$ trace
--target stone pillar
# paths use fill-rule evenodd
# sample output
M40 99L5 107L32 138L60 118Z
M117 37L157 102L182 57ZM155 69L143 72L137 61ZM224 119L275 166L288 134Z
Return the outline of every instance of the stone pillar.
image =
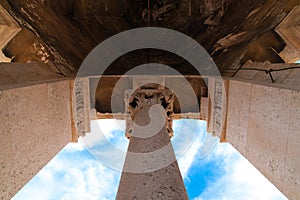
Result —
M235 80L230 80L229 84L227 122L226 139L241 153L284 194L290 199L300 199L300 151L299 147L300 143L300 91L285 89L277 87L246 82Z
M71 90L72 80L58 81L34 85L26 87L17 88L6 90L0 90L0 182L0 199L10 199L52 159L66 144L72 140L71 96Z
M156 199L188 199L187 195L170 139L172 135L171 125L171 121L173 98L173 94L167 90L149 90L145 91L139 90L133 94L129 102L129 113L133 121L130 136L130 141L121 178L117 195L117 199L121 200Z
M278 72L274 72L273 77L276 83L272 83L267 74L263 71L256 71L246 74L242 69L237 73L235 78L223 78L223 88L221 82L212 78L209 79L209 97L208 106L201 106L201 112L208 113L208 132L212 132L221 138L221 141L225 141L230 143L243 155L269 180L284 194L290 199L300 199L300 131L300 89L296 77L299 77L299 70L295 69L293 70ZM268 65L273 69L281 69L291 65L283 64L275 64L251 63L252 68L262 68ZM218 124L223 124L221 130Z

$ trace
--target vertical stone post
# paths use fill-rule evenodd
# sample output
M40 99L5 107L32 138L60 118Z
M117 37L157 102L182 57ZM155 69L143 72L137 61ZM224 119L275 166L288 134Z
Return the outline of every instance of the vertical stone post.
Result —
M170 139L173 132L171 127L172 123L171 116L173 112L173 93L169 90L164 89L162 90L159 89L155 90L137 90L131 97L129 104L129 111L132 121L132 129L128 150L125 161L117 195L117 199L121 200L148 199L188 199L187 195L181 175Z

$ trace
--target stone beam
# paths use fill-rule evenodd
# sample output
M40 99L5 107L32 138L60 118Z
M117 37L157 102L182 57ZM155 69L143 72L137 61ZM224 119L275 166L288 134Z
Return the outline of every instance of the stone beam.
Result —
M129 117L129 114L123 113L101 113L97 112L96 114L91 117L91 120L106 119L113 119L122 120L126 120L127 117ZM201 116L200 117L200 113L175 113L172 115L172 119L174 120L185 119L195 119L206 120L205 115ZM92 110L91 112L93 112Z
M15 88L28 86L38 84L60 80L63 78L53 69L48 65L44 63L34 62L30 62L32 63L0 63L0 90L14 89Z

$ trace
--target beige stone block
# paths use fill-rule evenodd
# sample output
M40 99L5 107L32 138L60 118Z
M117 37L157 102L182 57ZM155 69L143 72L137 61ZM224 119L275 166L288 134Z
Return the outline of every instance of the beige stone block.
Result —
M57 131L56 127L59 127L60 134L56 139L58 143L68 137L70 141L72 138L70 134L71 132L71 93L70 89L71 89L69 81L61 81L55 83L48 86L49 108L50 112L49 115L50 119L51 131L52 131L54 135ZM62 90L64 90L64 93L61 93Z
M201 97L200 104L200 118L204 120L207 120L208 118L208 98L206 97Z
M61 77L54 71L51 68L48 64L36 62L31 62L33 63L0 63L0 90L14 89L14 88L40 84L47 82L52 82L55 80L59 80Z
M283 184L282 191L286 192L289 199L300 199L300 91L292 91L292 97L291 102L289 106L290 116L288 119L289 121L289 130L285 132L288 136L287 141L287 145L285 163L285 167L283 171Z
M0 139L0 151L1 149L0 158L0 183L4 183L5 182L7 183L7 187L14 187L14 178L8 179L8 177L11 173L11 169L7 166L12 163L10 156L12 153L12 137L10 136L11 130L9 126L8 125L8 110L6 106L4 106L7 102L4 96L3 92L0 91ZM7 190L4 188L0 187L0 194L3 194L3 196L0 195L0 197L4 198L5 199L9 199L5 192Z
M249 151L247 158L276 186L280 189L282 188L282 183L285 159L285 150L287 147L287 137L289 125L288 120L290 115L289 110L292 92L289 90L282 89L259 85L254 84L251 91L251 103L249 117L248 131L247 140Z
M0 157L1 168L0 175L1 184L0 187L0 199L9 199L17 192L63 148L72 139L70 108L71 110L70 80L61 81L2 91L0 93L0 120L1 118L0 131L1 136L0 145L1 150Z
M228 86L229 82L225 79L221 79L220 77L211 77L209 78L208 95L208 110L207 131L210 133L219 137L221 142L222 141L226 141L226 122L227 104L227 100Z
M249 116L249 112L251 100L251 92L252 84L245 82L231 80L229 83L228 102L227 117L226 138L239 152L245 156L247 156L248 149L247 138L248 122Z

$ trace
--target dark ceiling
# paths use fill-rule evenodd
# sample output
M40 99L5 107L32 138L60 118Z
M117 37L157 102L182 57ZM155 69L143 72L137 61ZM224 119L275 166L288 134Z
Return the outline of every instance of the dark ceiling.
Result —
M299 4L300 0L192 0L150 0L150 17L148 18L148 0L32 0L0 0L0 4L10 12L23 28L17 37L8 44L4 51L7 56L12 57L14 62L41 61L38 52L43 51L47 56L46 62L53 64L63 76L71 76L75 74L86 55L97 45L105 39L122 31L138 27L144 27L148 25L148 19L150 26L164 27L180 31L194 38L208 51L223 74L230 76L232 71L226 71L230 69L237 69L248 60L259 61L284 62L277 54L285 47L284 41L275 33L274 29L295 5ZM147 61L158 62L176 67L184 73L193 74L192 69L185 61L167 52L152 50L146 51L136 51L117 60L112 64L111 69L106 72L110 74L121 74L129 68ZM40 45L41 49L33 48L33 44Z

